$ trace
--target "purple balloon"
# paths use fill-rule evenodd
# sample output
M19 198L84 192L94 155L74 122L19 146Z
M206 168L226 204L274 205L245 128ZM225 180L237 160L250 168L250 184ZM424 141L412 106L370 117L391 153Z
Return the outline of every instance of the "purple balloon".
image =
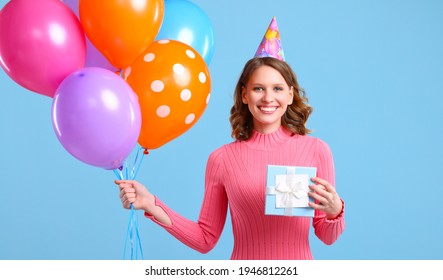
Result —
M86 56L85 67L98 67L106 69L112 71L117 72L119 69L113 66L106 58L91 42L87 37L86 39Z
M87 67L73 73L63 80L57 90L52 103L52 121L54 130L62 146L73 156L84 163L109 170L121 167L137 143L141 127L141 112L137 96L129 85L119 76L113 72L106 69L95 67Z

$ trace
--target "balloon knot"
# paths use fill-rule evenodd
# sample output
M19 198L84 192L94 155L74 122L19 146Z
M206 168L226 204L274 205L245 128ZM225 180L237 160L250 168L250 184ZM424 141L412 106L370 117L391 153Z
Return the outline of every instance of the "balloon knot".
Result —
M146 155L150 154L149 153L149 152L146 148L144 151L145 156Z

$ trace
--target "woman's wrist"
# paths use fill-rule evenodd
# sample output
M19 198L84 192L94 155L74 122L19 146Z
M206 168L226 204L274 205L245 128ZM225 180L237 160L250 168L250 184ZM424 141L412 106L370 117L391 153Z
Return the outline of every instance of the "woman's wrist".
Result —
M144 208L142 209L146 212L152 214L153 210L156 206L156 200L155 196L150 193L147 195L146 202L147 202Z
M342 200L340 198L341 205L339 209L340 209L339 211L332 213L326 213L326 219L331 220L337 219L337 218L343 214L344 210L344 204Z
M147 201L147 205L145 211L147 215L152 217L159 222L163 224L168 226L172 225L172 221L168 215L162 207L157 205L156 202L156 198L153 194L148 194Z

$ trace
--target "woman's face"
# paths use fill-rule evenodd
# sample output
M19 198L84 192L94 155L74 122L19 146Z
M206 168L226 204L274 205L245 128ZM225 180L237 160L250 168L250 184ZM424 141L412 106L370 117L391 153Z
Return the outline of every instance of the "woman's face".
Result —
M248 105L249 110L253 117L253 121L254 129L262 133L271 133L279 129L281 125L281 119L286 111L288 105L292 104L293 96L293 88L288 85L282 75L275 69L269 66L264 65L259 67L254 71L245 87L242 90L242 99L243 103Z

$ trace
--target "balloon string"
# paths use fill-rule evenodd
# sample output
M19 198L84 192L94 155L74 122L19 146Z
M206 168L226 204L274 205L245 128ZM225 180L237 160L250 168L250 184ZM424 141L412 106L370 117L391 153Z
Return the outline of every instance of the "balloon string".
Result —
M121 172L121 170L117 169L115 169L113 170L116 176L119 180L123 180L123 176Z
M128 223L127 234L125 238L124 251L123 255L123 259L126 259L127 245L129 239L129 246L130 244L129 250L130 250L129 254L131 260L138 260L139 258L139 254L138 250L140 250L140 255L142 260L144 259L143 250L141 244L136 215L136 211L132 204L131 205L131 210L130 219ZM134 240L134 236L135 234L135 238Z
M132 169L132 177L134 180L137 175L141 165L143 159L143 155L147 154L146 153L146 149L140 147L138 151L137 152ZM144 151L141 156L140 158L140 154L143 149Z
M136 210L132 204L130 206L130 218L128 224L124 245L123 255L123 259L126 259L127 247L129 242L129 254L131 260L137 260L139 256L139 249L140 251L141 259L144 260L143 250L141 244L136 213ZM141 147L140 147L137 152L133 163L131 168L128 167L127 161L125 161L122 167L113 170L115 174L119 180L123 180L126 178L129 180L134 180L136 177L140 168L144 154L147 154L147 150ZM142 149L144 151L140 157Z

